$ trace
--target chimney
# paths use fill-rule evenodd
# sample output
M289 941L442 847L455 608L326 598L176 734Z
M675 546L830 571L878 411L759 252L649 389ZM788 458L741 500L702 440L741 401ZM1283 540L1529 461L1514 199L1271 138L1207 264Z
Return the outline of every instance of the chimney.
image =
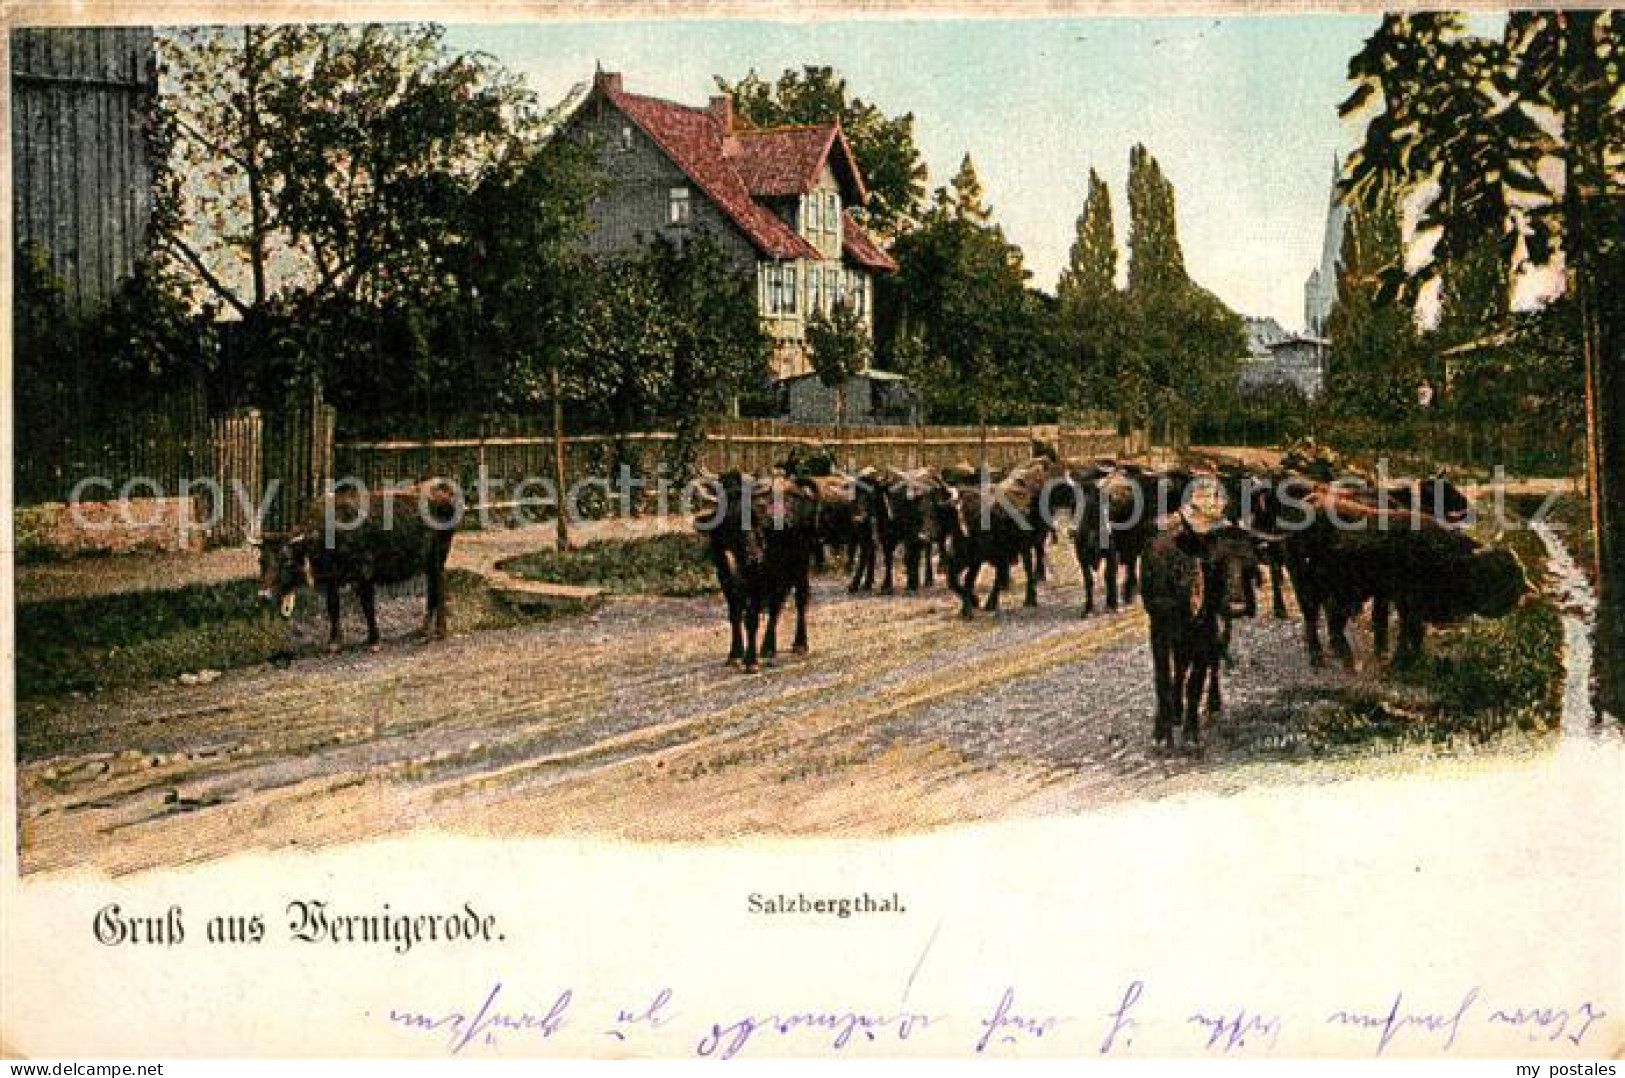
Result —
M622 75L618 72L605 72L600 68L594 73L593 87L595 91L602 91L618 93L622 92Z
M731 136L734 132L734 116L731 95L719 95L710 97L709 112L722 128L724 136Z

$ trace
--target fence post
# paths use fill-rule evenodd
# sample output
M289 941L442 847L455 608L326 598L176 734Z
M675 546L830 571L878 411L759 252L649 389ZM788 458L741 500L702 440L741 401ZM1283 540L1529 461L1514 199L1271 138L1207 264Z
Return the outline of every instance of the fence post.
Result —
M564 423L559 369L557 363L551 366L549 375L552 412L553 466L554 486L554 505L557 546L560 552L568 551L571 546L566 512L565 479L565 448L563 427Z

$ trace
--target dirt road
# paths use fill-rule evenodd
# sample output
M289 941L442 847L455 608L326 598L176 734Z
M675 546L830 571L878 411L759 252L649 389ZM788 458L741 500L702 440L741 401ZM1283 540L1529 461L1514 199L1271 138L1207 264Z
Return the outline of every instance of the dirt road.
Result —
M1280 763L1305 700L1359 676L1308 668L1293 623L1261 618L1238 633L1225 710L1203 761L1150 753L1150 670L1141 608L1082 619L1075 565L1063 554L1039 606L961 621L941 587L919 596L846 596L834 573L816 587L811 653L752 676L724 666L726 627L719 598L617 601L590 616L468 636L429 646L394 638L377 654L362 650L237 671L204 685L159 684L93 698L28 705L18 719L24 871L92 865L118 872L226 855L245 848L327 844L428 826L470 832L597 835L656 840L761 834L886 834L991 818L1072 811L1127 797L1168 794L1191 786L1269 781L1272 769L1297 782L1316 772L1313 763ZM406 598L389 623L410 624ZM1271 762L1247 772L1233 764L1261 757Z

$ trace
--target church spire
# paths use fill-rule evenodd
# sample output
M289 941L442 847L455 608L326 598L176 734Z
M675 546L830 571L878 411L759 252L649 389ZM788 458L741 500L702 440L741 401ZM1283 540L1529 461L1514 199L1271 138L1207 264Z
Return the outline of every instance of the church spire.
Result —
M1341 264L1341 246L1347 211L1340 198L1339 186L1342 170L1341 157L1334 151L1327 214L1320 261L1305 283L1304 309L1305 329L1310 335L1323 336L1327 320L1336 299L1338 271Z

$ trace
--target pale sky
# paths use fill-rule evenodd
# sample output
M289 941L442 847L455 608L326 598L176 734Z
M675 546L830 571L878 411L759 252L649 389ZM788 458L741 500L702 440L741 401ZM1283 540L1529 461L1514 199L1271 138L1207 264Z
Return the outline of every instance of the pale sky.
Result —
M1378 22L1375 16L1308 15L1300 17L1022 20L962 19L827 21L560 22L452 27L450 45L495 54L549 102L591 76L595 63L624 74L626 89L702 106L713 90L713 74L737 79L753 67L767 77L804 64L829 64L848 79L849 90L890 114L914 112L916 139L930 170L930 187L944 184L970 151L1000 224L1023 250L1035 284L1050 291L1066 260L1091 166L1109 182L1124 260L1128 217L1125 184L1129 148L1143 141L1176 187L1181 240L1191 275L1242 314L1272 315L1288 328L1302 328L1302 283L1319 258L1334 156L1356 144L1361 130L1338 119L1335 108L1347 93L1346 64Z

